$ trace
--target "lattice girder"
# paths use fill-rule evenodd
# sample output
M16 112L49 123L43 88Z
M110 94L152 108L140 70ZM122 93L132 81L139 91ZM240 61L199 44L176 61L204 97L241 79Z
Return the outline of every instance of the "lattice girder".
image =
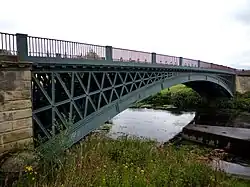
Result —
M160 81L173 79L175 77L189 75L191 72L178 72L174 70L161 71L155 70L131 69L130 71L122 69L110 70L101 70L97 68L93 68L92 70L87 70L75 68L76 69L46 69L42 70L34 69L32 73L33 109L34 134L36 139L38 136L45 137L45 141L49 139L54 135L58 133L60 128L58 124L64 124L68 121L73 124L77 123L92 114L98 111L103 107L123 98L126 95L144 87L154 84ZM222 76L218 75L221 80L229 84L232 82L230 82Z

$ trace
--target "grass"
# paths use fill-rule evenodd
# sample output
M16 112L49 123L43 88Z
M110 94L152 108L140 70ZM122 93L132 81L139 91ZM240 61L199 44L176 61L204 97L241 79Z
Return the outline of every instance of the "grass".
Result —
M178 85L173 86L168 89L165 89L160 92L160 94L164 95L169 93L169 92L173 94L180 93L180 92L184 93L185 91L186 93L195 92L191 89L193 88L186 87L186 86L182 84L178 84Z
M211 151L208 149L199 149L198 146L190 145L183 145L178 147L170 144L163 147L159 147L156 142L149 140L144 140L132 138L121 138L117 140L112 140L101 134L94 134L87 137L85 141L73 146L70 150L65 153L63 161L61 159L61 165L51 165L47 163L40 163L40 169L36 171L29 167L26 168L26 173L19 178L19 182L17 186L23 186L28 187L32 186L41 187L70 187L99 186L126 187L133 186L138 187L145 186L149 187L172 186L213 186L249 186L250 184L243 180L227 177L224 173L212 170L202 158Z

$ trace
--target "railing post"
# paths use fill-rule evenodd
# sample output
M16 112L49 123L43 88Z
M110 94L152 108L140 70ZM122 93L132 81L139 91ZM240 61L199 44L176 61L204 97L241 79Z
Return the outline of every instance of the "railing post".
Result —
M112 61L114 59L112 58L113 56L112 46L106 46L105 48L106 52L105 56L106 54L106 60L108 60Z
M17 49L17 53L20 60L23 61L27 60L28 54L28 48L27 39L28 35L26 34L24 34L16 33L16 37Z
M179 66L182 66L183 57L179 57Z
M154 53L151 53L151 60L154 65L156 62L156 53L152 52Z
M200 68L200 60L198 60L198 68Z

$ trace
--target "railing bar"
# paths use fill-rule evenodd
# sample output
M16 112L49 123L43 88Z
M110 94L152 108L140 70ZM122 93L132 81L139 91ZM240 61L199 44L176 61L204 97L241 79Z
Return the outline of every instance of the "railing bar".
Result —
M5 46L6 50L8 50L7 47L7 34L5 34Z
M15 36L12 35L13 39L12 41L13 43L13 51L16 56L16 54L15 41L15 38L16 40Z
M13 52L11 44L11 35L9 35L9 48L11 55Z
M0 49L4 49L4 43L3 34L1 34L1 44L2 48Z
M60 41L68 43L66 42L73 42L86 45L90 45L102 47L106 47L105 46L93 44L80 42L73 41L63 40L50 38L46 38L33 36L29 36L29 37L36 38L42 38L48 40L46 39L53 40Z

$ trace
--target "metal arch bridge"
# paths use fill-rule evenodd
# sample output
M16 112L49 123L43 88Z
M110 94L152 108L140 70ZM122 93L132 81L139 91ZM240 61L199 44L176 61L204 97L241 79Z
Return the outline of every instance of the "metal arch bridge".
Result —
M202 95L207 95L215 97L222 95L233 96L235 89L235 74L236 70L228 67L191 59L123 49L75 42L29 36L24 34L16 34L0 33L0 53L11 56L15 55L18 61L27 61L32 62L32 94L34 138L43 137L44 141L51 140L60 132L58 124L65 124L65 122L70 121L71 125L69 136L72 140L72 144L78 141L105 122L138 101L156 93L165 88L182 83L186 84Z

